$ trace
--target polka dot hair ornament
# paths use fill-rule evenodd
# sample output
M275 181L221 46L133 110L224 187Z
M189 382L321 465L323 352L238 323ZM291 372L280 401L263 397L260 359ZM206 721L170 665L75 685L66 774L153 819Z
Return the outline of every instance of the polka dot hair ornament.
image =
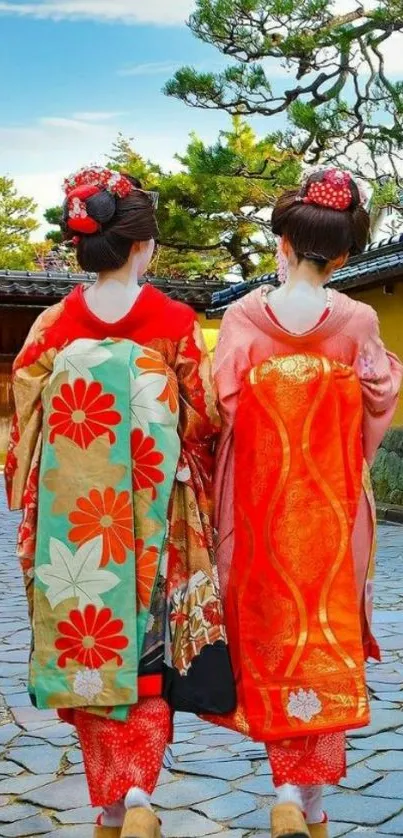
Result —
M66 196L64 211L65 222L68 229L80 234L90 235L96 233L101 227L100 222L90 216L87 209L87 203L88 199L102 192L106 193L105 205L109 207L109 219L105 216L104 223L112 218L116 210L116 202L110 201L110 197L119 198L127 197L134 189L133 184L121 174L102 167L93 166L89 168L84 168L64 180L64 189Z
M335 169L329 169L324 172L321 180L315 181L311 181L305 188L305 193L301 200L304 203L332 209L340 212L347 211L351 206L353 202L353 195L351 189L352 180L350 174L341 170Z

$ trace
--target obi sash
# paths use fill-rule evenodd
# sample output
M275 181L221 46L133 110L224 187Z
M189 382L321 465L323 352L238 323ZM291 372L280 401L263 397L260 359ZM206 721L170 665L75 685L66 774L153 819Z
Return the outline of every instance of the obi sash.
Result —
M225 606L225 618L238 697L237 712L221 720L223 724L243 731L261 742L361 727L368 724L369 712L364 672L364 658L351 543L363 478L362 419L362 399L359 381L352 369L319 356L304 354L272 358L252 370L242 389L234 429L235 483L235 546Z
M167 528L167 513L179 456L177 379L158 355L128 340L77 340L56 356L53 369L42 396L44 424L39 484L33 623L33 652L31 658L29 691L36 706L42 709L87 707L96 712L106 711L115 718L126 718L129 706L138 701L138 675L141 656L154 622L152 602L158 579L164 576L164 550ZM150 370L150 354L154 356L157 373Z

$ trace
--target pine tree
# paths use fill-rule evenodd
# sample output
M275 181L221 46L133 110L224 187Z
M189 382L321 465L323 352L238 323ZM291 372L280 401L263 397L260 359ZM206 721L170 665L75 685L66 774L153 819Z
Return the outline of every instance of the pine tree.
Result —
M34 266L34 250L29 240L31 233L39 227L35 214L37 208L35 203L31 198L19 195L11 178L3 176L0 180L0 269L28 270Z

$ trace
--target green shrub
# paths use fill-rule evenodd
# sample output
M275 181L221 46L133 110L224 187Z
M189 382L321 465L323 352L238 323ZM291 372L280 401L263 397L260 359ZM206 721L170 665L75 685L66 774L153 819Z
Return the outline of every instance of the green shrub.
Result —
M372 469L372 478L375 495L377 502L403 506L403 428L396 428L389 431L386 435L377 456L376 460Z

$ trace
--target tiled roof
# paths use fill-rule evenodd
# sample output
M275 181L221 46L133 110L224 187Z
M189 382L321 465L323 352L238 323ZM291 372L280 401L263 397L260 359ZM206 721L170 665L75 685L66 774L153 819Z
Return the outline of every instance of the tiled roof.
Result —
M403 233L369 246L364 253L351 259L345 267L334 274L331 285L340 291L360 290L364 288L382 285L399 279L403 281ZM277 284L277 273L270 273L248 282L237 283L227 288L218 290L212 297L212 306L207 315L213 317L221 316L231 303L241 298L258 286L265 284Z
M34 273L30 272L4 271L0 272L0 307L11 303L16 306L34 305L37 307L49 305L65 296L78 284L94 281L94 275L51 272ZM210 304L212 295L217 291L228 286L219 280L198 278L189 280L153 277L147 280L173 299L187 303L199 311L204 311Z

